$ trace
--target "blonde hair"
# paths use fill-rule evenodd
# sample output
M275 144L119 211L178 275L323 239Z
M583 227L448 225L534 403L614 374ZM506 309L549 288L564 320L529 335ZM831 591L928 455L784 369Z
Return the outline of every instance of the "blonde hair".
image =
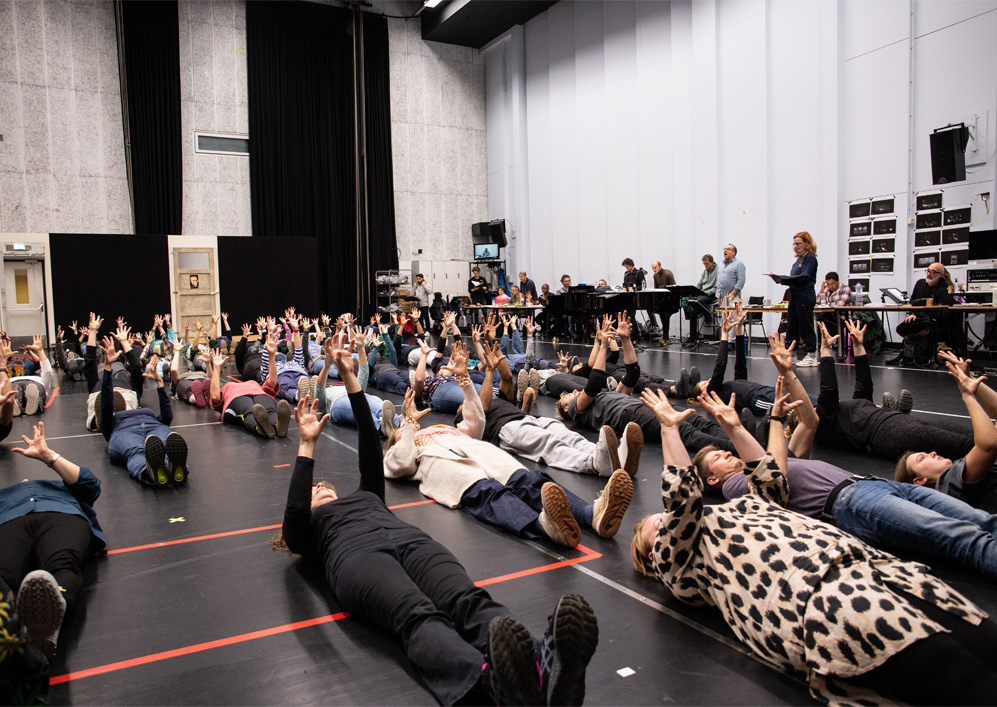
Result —
M630 545L630 551L635 570L639 573L645 576L655 576L652 561L650 557L653 547L646 540L643 536L641 531L644 524L650 516L649 514L640 519L635 525L633 529L633 536Z
M291 550L286 543L281 530L271 537L270 541L273 549L285 551L290 553ZM331 482L325 481L321 481L316 484L329 489L335 492L336 491L335 487Z
M817 247L811 234L805 231L801 231L793 236L794 239L799 238L804 241L805 246L804 251L805 255L811 253L817 256Z

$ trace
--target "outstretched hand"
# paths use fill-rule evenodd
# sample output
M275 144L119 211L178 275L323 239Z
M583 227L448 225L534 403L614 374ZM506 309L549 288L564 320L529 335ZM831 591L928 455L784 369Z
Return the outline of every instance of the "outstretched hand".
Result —
M430 412L431 408L420 411L416 408L415 397L415 391L410 388L406 391L403 409L405 421L412 420L416 421Z
M102 341L102 345L101 347L104 352L104 363L106 367L115 362L119 357L121 352L116 348L114 342L111 337L105 336Z
M26 436L22 434L22 441L27 445L26 449L11 447L11 451L33 459L41 460L47 463L50 455L50 451L45 440L44 423L40 422L33 426L34 439L30 439Z
M781 375L785 375L792 371L792 353L796 345L795 341L787 348L785 344L785 337L783 333L777 333L768 336L771 349L769 355Z
M677 427L685 420L695 414L695 410L691 409L680 411L673 409L665 393L659 390L645 389L641 394L641 402L654 413L662 427Z
M849 332L852 337L853 341L856 341L860 343L864 343L864 335L868 324L862 324L860 328L857 322L849 318L844 320L844 323Z
M306 394L298 403L295 409L295 420L301 442L315 444L329 419L329 415L325 414L319 419L317 412L318 400L312 400Z
M775 388L774 402L771 411L771 415L775 417L784 417L790 411L803 404L802 400L789 402L790 397L790 393L784 393L784 377L779 375Z
M974 377L968 372L958 365L946 360L946 365L951 376L955 379L960 391L964 395L968 395L975 396L979 387L987 378L986 376Z
M716 418L722 427L732 429L740 426L740 419L735 407L736 395L732 392L729 403L725 404L719 396L713 391L703 393L698 396L698 400L704 409Z

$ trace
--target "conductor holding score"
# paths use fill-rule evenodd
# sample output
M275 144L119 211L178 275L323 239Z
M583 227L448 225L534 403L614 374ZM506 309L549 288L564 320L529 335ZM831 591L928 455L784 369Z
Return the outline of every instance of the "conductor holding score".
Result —
M786 284L789 288L786 343L796 341L796 350L801 357L797 362L798 366L810 367L819 365L819 361L814 355L816 351L816 336L813 327L813 310L816 303L815 287L818 264L816 253L817 247L811 235L805 230L793 236L793 248L796 259L788 277L770 274L773 280L778 283Z

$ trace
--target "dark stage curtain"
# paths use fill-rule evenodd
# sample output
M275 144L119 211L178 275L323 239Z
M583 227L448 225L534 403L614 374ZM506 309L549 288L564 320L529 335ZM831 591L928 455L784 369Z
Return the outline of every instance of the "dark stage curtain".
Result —
M390 117L387 104L387 23L383 18L355 17L352 11L313 3L260 1L247 3L247 43L251 189L253 235L266 237L303 236L317 238L319 296L323 310L334 315L349 310L366 314L373 308L373 271L385 263L383 251L391 251L393 264L395 245L390 147ZM382 82L383 108L376 111L376 129L385 133L373 141L379 151L377 188L365 199L367 173L363 163L364 113L359 102L367 91L354 54L362 44L353 40L361 34L365 22L377 26L374 48L362 52L379 54L374 83ZM373 250L367 240L367 210L377 207L379 221L390 219L390 229L379 225L376 238L387 241Z
M121 2L128 120L130 138L132 184L136 234L180 234L182 226L181 102L178 9L177 1L151 0L144 2Z

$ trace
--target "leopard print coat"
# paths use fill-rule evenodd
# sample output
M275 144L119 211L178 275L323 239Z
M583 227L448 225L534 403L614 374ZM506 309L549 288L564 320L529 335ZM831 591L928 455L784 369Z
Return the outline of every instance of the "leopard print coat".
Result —
M717 606L735 635L765 661L808 680L812 696L824 703L877 702L876 695L833 680L862 674L878 666L908 645L945 629L907 602L902 592L917 596L977 626L987 615L935 576L924 565L899 559L829 525L784 509L789 484L771 454L745 466L751 493L722 505L703 506L701 479L693 467L666 467L661 476L664 512L652 554L655 573L679 600L695 606Z

